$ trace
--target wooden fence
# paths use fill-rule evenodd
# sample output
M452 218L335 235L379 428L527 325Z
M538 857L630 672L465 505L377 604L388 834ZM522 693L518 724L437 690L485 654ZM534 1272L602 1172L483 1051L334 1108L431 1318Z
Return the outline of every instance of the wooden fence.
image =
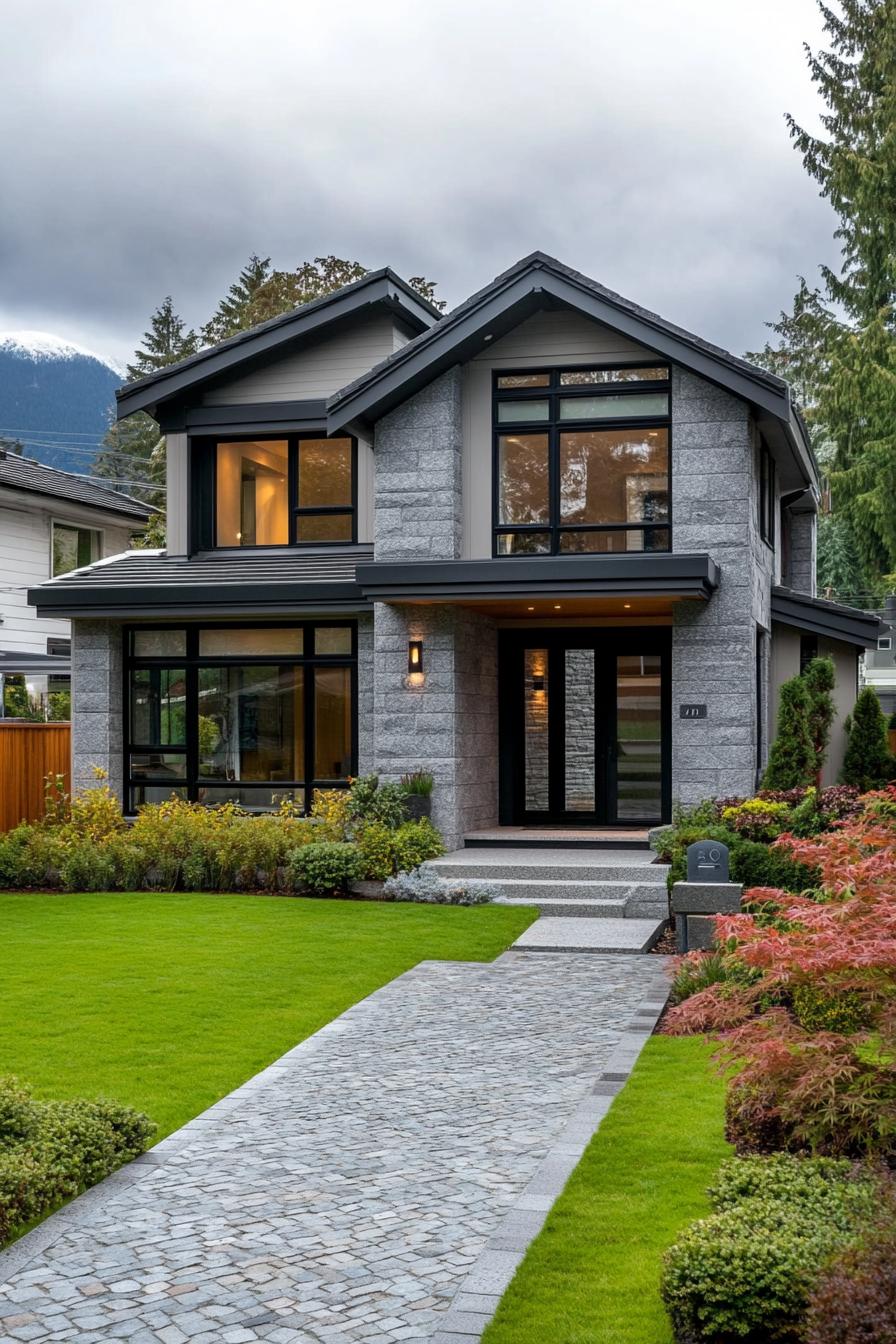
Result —
M47 774L64 774L66 791L70 790L70 755L71 729L69 723L7 722L0 720L0 832L7 831L23 820L35 820L44 814L44 781Z

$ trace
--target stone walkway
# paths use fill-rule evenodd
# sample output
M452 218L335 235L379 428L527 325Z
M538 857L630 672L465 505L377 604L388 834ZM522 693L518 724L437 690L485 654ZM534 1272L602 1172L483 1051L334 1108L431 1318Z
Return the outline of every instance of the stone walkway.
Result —
M647 1037L667 992L663 957L506 954L492 964L425 962L360 1003L167 1140L56 1215L0 1256L0 1339L90 1344L113 1340L160 1344L353 1344L357 1341L428 1340L448 1344L477 1339L504 1287Z

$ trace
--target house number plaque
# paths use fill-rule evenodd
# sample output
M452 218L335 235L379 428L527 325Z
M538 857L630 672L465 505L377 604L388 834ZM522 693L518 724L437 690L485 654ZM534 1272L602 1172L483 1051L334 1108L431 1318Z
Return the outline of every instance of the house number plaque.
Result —
M679 707L679 715L681 719L703 719L707 718L707 704L681 704Z

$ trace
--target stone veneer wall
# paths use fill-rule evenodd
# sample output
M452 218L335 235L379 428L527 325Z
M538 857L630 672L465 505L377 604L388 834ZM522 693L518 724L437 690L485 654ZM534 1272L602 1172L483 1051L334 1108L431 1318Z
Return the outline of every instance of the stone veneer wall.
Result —
M465 831L497 823L497 634L492 620L453 606L376 603L374 620L373 697L373 748L375 768L383 779L396 779L406 771L425 767L434 773L433 817L450 847L460 842ZM460 559L462 552L462 381L459 367L444 374L377 423L375 430L375 557L377 561ZM424 673L418 684L407 673L408 640L423 639Z
M109 785L116 797L121 797L123 785L123 657L121 624L109 621L76 619L72 621L72 786L75 791L94 785L93 767L98 766L107 772Z
M757 721L755 647L757 624L769 630L773 553L758 535L757 447L747 404L684 371L673 371L673 457L672 490L673 549L680 553L708 551L721 567L721 586L708 602L684 601L674 604L672 640L672 757L673 797L689 805L711 796L750 793L755 785ZM707 704L707 718L687 721L678 717L681 703ZM761 712L766 717L767 690Z
M789 572L784 581L794 590L812 596L816 596L816 555L817 515L811 512L790 512L788 521L790 531Z
M358 632L357 638L358 660L358 774L365 775L375 771L374 731L374 619L372 614L362 614L357 618Z

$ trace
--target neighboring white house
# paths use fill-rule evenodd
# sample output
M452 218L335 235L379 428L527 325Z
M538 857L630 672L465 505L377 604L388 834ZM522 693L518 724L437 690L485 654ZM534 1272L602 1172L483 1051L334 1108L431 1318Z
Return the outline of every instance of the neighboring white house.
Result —
M30 459L0 450L0 717L4 712L7 686L27 686L31 697L43 699L49 690L67 689L70 672L70 621L39 615L27 600L27 590L35 584L129 549L133 535L142 531L152 511L146 504L122 493L96 485L82 476L50 468Z
M876 647L868 650L864 659L863 682L874 689L880 700L882 709L888 717L896 711L896 595L891 595L886 600L884 608L879 611L882 627Z

